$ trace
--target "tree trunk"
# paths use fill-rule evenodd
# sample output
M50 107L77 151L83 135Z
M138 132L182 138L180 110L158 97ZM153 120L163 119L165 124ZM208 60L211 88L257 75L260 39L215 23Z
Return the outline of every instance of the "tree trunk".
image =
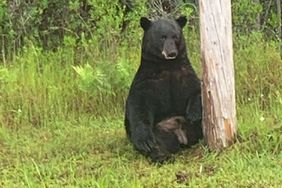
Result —
M231 6L230 0L200 0L200 18L201 40L201 58L203 69L203 86L202 90L203 110L203 132L205 141L210 149L219 150L232 144L235 139L237 130L236 121L235 93L234 70L233 60L232 37Z
M260 29L260 13L258 13L256 19L256 24L255 25L256 31L259 31ZM252 1L256 4L260 4L260 0L254 0Z
M265 13L263 19L262 29L266 29L265 28L267 21L268 15L272 4L272 0L269 0Z
M282 30L281 15L282 17L281 12L281 0L276 0L277 8L278 21L279 23L278 29L278 33L280 44L279 49L280 47L280 55L282 58Z

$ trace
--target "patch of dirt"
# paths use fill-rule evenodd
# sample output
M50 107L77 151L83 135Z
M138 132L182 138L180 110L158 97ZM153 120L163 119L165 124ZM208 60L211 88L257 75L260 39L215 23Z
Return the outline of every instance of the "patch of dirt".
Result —
M176 178L175 181L180 184L181 184L189 180L189 174L188 173L183 171L180 171L175 174Z

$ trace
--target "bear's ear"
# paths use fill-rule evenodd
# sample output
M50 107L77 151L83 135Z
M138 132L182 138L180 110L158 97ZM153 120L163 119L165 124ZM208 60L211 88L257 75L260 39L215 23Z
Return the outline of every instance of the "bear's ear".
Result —
M152 23L149 19L145 17L141 17L140 22L140 24L144 31L145 31L150 27Z
M182 28L186 25L187 21L187 20L186 16L180 16L180 17L176 19L176 21L181 28Z

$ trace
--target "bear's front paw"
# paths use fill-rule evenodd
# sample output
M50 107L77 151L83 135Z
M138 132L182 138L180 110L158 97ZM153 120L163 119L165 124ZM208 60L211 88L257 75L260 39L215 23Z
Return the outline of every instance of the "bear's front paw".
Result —
M136 129L135 133L132 134L132 140L136 149L142 152L147 153L151 151L154 147L156 144L155 136L154 135L151 130L148 130L150 129L139 127L141 128Z
M151 152L149 154L150 159L151 157L152 162L162 164L166 162L172 162L174 160L170 154L170 153L163 149L158 145L155 145L155 146Z

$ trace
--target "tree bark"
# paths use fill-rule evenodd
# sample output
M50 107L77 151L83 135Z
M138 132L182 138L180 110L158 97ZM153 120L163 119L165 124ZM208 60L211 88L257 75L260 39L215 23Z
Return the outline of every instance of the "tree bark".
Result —
M281 12L281 0L276 0L277 8L278 21L279 23L278 29L278 33L280 44L279 49L280 47L280 55L282 58L282 30L281 15L282 17Z
M256 22L255 27L258 32L260 29L260 13L258 13L256 18ZM260 4L260 0L254 0L252 1L256 4Z
M264 29L266 25L269 12L272 4L272 0L269 0L265 13L263 19L262 29Z
M205 142L206 142L210 149L219 150L230 145L234 142L237 133L236 118L235 95L234 67L233 62L232 32L231 11L231 4L230 0L200 0L200 12L201 46L201 58L203 69L203 85L202 89L203 111L203 130Z

